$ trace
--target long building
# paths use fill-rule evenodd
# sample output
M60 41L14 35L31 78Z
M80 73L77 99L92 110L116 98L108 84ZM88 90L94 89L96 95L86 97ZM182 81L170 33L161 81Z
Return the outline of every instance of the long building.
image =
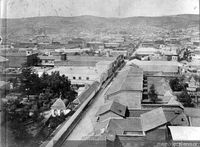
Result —
M114 100L118 101L123 104L129 107L130 108L138 108L138 110L141 106L142 95L143 87L143 70L137 67L127 66L120 72L108 90L105 95L105 100L107 101Z

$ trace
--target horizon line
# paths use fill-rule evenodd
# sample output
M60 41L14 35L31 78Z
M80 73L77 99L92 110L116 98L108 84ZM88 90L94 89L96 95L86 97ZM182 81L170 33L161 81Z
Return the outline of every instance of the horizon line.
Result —
M53 15L41 16L37 16L23 17L19 17L13 18L15 17L11 18L13 17L8 18L4 17L6 18L0 18L1 19L20 19L35 18L50 17L63 17L67 18L80 17L89 16L94 17L105 18L109 18L122 19L126 18L141 17L149 17L153 18L160 17L177 16L182 15L198 15L200 14L190 13L182 13L178 14L166 15L150 16L142 15L135 16L119 17L116 16L112 17L99 16L91 15L82 15L66 16L59 16Z

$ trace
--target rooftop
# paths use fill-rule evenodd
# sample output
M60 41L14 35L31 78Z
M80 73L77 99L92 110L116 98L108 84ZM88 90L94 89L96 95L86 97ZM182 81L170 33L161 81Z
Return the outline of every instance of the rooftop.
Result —
M58 98L51 107L51 109L65 110L66 108L65 104L61 98Z
M131 67L127 67L127 69L122 70L118 75L106 93L106 95L110 95L120 91L142 91L143 89L143 74L141 69L139 68L134 67L130 66Z
M178 72L178 68L180 64L178 62L174 61L143 61L135 59L131 61L132 64L136 64L137 65L141 68L144 70L142 71L155 72L171 72L175 73Z
M200 141L200 127L182 126L169 126L169 127L173 141Z
M114 113L123 117L125 117L126 110L126 106L123 105L117 102L113 101L111 102L109 102L100 107L96 115L97 116L102 115L107 112L110 111Z
M166 122L167 124L167 118L166 120L165 114L161 106L160 108L154 109L150 111L143 114L141 114L141 118L142 126L144 131L148 131L150 130L158 127L165 124Z
M101 133L99 135L105 132L110 133L117 135L127 135L127 132L132 132L131 135L132 136L138 136L138 132L141 132L140 137L142 134L142 136L144 135L143 132L141 124L141 122L140 118L136 117L131 117L133 118L121 119L111 119L103 122L99 122L96 126L95 128L97 133L98 130L98 132L100 131Z

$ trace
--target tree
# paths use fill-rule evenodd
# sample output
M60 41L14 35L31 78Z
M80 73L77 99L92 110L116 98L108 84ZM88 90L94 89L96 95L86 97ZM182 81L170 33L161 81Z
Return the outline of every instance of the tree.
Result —
M31 68L27 67L22 69L22 73L20 74L19 79L21 84L20 85L20 89L23 95L24 94L29 95L33 94L36 95L40 93L41 93L41 81L38 75L33 72Z
M182 91L182 93L181 94L177 96L179 102L180 102L186 107L193 107L192 99L188 93L186 92L188 91Z
M171 79L169 83L172 90L175 91L181 91L185 89L183 83L177 78L173 79Z
M159 99L158 98L155 88L154 84L152 84L149 91L148 95L150 99L153 103L157 103L155 102Z
M49 92L47 93L52 93L54 98L59 97L61 94L61 98L64 99L68 99L69 102L72 102L75 98L77 94L74 90L71 85L71 83L66 76L62 75L62 76L58 73L60 72L52 72L51 75L45 74L42 75L41 79L42 83L42 87L45 89L49 88Z

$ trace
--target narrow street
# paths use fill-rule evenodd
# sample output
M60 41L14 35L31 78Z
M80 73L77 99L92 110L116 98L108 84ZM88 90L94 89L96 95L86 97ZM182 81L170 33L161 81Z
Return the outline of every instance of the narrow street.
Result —
M63 147L66 146L67 146L68 141L76 141L83 140L87 139L87 135L92 132L94 127L96 123L96 119L95 115L97 112L100 106L104 104L104 95L110 86L112 82L105 88L106 89L101 90L95 98L95 99L86 111L83 117L67 139L63 144Z

